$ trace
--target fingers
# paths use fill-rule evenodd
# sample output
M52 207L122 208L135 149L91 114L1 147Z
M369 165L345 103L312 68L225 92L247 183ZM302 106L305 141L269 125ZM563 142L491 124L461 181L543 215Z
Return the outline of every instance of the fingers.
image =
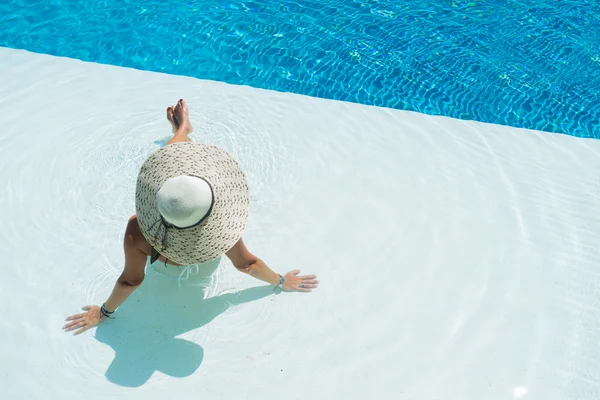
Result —
M82 318L84 314L85 313L79 313L81 314L76 314L68 317L67 316L66 321L71 321Z
M316 275L310 275L298 276L300 272L298 268L287 273L286 275L290 279L286 279L287 285L287 289L284 289L289 291L306 292L310 292L314 289L318 288L319 281L316 279ZM293 275L293 278L289 277L289 275Z
M83 317L86 313L81 313L73 315L72 315L66 318L66 321L70 321L78 319ZM91 305L87 305L83 307L82 306L82 310L87 311L91 310L92 306Z
M313 289L319 288L318 287L318 283L316 280L315 283L308 283L304 282L300 284L298 284L297 290L300 291L306 291L306 290L310 291Z
M79 331L74 332L74 335L78 335L82 333L88 329L88 328L89 327L85 326L78 330Z
M86 322L84 321L75 321L71 323L64 326L63 329L68 332L86 325Z
M299 287L302 289L314 289L318 287L318 284L303 284Z
M312 280L316 279L317 276L315 275L306 275L302 276L298 276L299 279L306 280ZM299 275L300 271L299 269L296 269L291 271L287 274L292 274L296 276Z
M68 324L65 324L62 329L67 331L71 330L71 326L72 327L78 323L80 321L74 321L76 322L72 322Z
M66 318L66 321L73 321L68 323L63 326L63 330L67 331L71 331L75 329L87 326L87 322L85 320L85 316L89 314L87 312L91 310L93 306L87 305L82 307L82 310L86 311L85 313L81 313L70 316Z
M298 277L301 279L300 283L302 288L303 287L308 288L308 287L313 288L317 288L319 283L320 282L316 279L316 275L308 275L310 276L306 276Z
M315 289L318 288L318 281L314 280L310 280L312 281L301 281L295 284L295 288L294 290L302 292L309 292L313 290L311 289Z
M304 282L303 282L298 286L303 287L307 287L316 288L319 286L319 282L317 281L306 281Z

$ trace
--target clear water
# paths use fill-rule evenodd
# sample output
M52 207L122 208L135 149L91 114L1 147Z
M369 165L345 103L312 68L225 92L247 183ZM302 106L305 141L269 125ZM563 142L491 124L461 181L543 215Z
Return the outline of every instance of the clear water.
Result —
M524 134L515 129L374 107L282 94L164 74L151 74L0 48L0 127L0 251L3 269L0 278L0 399L15 400L106 400L222 399L281 400L293 399L332 400L396 399L407 400L600 400L600 247L597 242L600 232L600 140L579 140L561 135ZM123 268L123 235L128 218L135 212L135 184L141 163L171 136L164 107L182 93L189 100L194 140L218 146L234 154L247 174L252 198L245 244L274 270L283 273L296 268L319 277L321 287L308 295L273 292L273 288L237 271L225 256L217 267L211 263L179 287L164 268L148 269L145 281L119 309L115 319L77 338L61 331L65 317L79 311L79 306L105 302Z
M342 0L308 1L270 0L254 2L104 0L27 1L19 0L0 3L0 45L91 61L335 99L569 134L577 136L600 138L600 3L596 0L559 1L552 0L432 1L358 1Z

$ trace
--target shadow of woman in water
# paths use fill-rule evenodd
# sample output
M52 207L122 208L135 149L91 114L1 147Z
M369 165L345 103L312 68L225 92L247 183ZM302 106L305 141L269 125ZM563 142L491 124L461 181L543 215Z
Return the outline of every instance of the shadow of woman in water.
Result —
M187 377L197 370L203 359L204 349L199 345L176 336L203 326L211 321L230 307L262 298L274 293L273 287L269 285L251 288L204 299L204 285L185 282L180 288L172 278L162 275L149 266L144 282L119 309L117 317L98 326L95 339L112 347L115 352L115 358L106 372L107 379L116 384L129 387L137 387L145 384L156 370L174 377ZM194 282L202 281L213 273L219 265L219 259L202 266Z

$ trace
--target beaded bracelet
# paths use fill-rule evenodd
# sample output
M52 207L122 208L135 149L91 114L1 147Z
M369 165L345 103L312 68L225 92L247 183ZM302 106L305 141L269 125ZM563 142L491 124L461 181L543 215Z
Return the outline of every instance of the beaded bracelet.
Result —
M280 274L278 274L279 276L279 284L274 286L273 290L275 291L278 288L282 290L283 290L283 285L285 281L284 277Z
M105 304L103 304L100 310L102 315L110 319L114 319L115 318L110 316L114 313L114 311L110 312L106 309Z

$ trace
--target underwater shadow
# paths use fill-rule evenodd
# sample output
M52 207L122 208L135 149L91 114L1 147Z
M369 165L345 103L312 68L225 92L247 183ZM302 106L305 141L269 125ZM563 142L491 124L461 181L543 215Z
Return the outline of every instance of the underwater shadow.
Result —
M250 288L233 293L228 293L203 300L205 285L193 283L211 275L218 267L219 259L202 266L199 276L192 282L184 282L180 288L176 280L162 275L149 267L144 282L123 304L119 309L116 318L105 322L98 326L95 336L97 340L110 346L115 352L115 357L105 374L108 380L119 385L129 387L138 387L146 383L156 370L174 377L186 377L195 372L203 360L204 351L201 346L177 336L205 325L232 306L256 300L275 293L270 285Z
M173 136L166 136L168 137L163 137L165 138L155 140L153 143L162 147L166 146L168 142L172 137Z

